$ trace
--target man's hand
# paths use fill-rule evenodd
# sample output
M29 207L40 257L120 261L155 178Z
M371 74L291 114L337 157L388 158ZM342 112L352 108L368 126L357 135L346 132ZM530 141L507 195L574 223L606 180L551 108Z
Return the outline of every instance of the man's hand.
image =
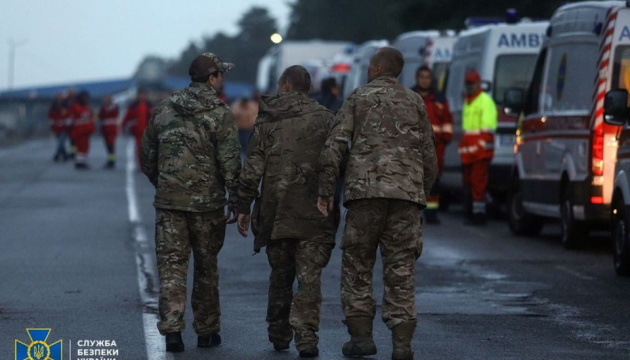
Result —
M319 196L321 197L318 197L317 207L320 212L326 217L328 217L329 213L333 210L334 200L333 196L327 197L328 198L323 197Z
M226 224L232 224L236 222L237 220L237 212L235 208L228 206L228 208L227 212L225 216Z
M239 232L243 237L247 237L251 218L250 215L244 214L238 214L237 226Z

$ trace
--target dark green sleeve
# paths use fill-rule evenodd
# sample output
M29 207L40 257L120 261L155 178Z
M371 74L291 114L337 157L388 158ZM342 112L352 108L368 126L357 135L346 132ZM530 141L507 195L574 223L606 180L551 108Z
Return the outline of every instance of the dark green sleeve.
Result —
M240 155L241 147L238 138L238 131L231 112L227 109L222 116L222 125L220 129L217 133L217 159L219 164L220 172L223 177L229 195L228 202L228 207L235 208L238 202L238 180L241 169Z
M335 189L335 184L336 180L339 176L341 164L348 150L349 143L352 138L354 130L355 96L355 92L346 99L341 108L335 117L332 128L320 157L320 163L321 169L319 175L319 185L318 196L325 197L333 196Z
M242 214L250 214L252 202L259 196L259 187L260 181L265 171L266 162L265 159L265 150L262 135L263 124L257 120L248 144L247 155L244 167L239 179L240 186L239 189L239 201L238 212Z
M156 187L159 173L157 164L158 160L158 147L157 132L155 128L154 118L158 115L156 111L148 123L142 138L140 156L141 170L148 178L151 183Z

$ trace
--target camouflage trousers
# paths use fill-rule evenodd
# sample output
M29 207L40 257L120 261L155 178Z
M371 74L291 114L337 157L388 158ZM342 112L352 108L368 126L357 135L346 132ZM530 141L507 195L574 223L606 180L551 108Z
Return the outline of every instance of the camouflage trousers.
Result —
M226 226L223 210L197 213L162 209L156 208L156 249L157 265L160 284L159 305L160 320L157 325L161 334L180 332L185 328L184 315L186 304L186 291L188 267L191 249L194 257L194 276L191 302L194 319L193 327L198 335L209 335L220 331L220 313L217 256L223 244Z
M364 199L348 202L346 224L342 242L343 255L342 260L341 291L343 312L346 318L366 317L375 318L375 304L372 281L377 248L380 248L383 265L384 292L382 310L382 319L390 329L402 322L416 320L415 297L415 273L414 264L422 252L421 213L418 205L409 201L390 199Z
M322 299L321 288L321 271L328 264L334 244L319 243L306 240L284 239L270 241L267 246L266 251L271 270L268 300L267 320L269 340L274 343L289 344L295 332L296 349L302 350L317 346L318 340L316 333L319 329L320 307ZM296 277L298 283L297 292L293 295L293 284Z

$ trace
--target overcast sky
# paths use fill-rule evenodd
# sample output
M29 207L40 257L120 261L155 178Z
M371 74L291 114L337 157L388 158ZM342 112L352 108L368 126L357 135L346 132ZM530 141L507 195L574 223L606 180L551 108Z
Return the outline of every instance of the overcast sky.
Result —
M9 82L9 62L11 42L15 44L15 65L13 75L13 88L37 85L48 85L104 79L124 78L132 75L140 61L148 54L169 58L177 57L190 41L198 41L205 35L210 36L221 30L231 35L236 34L238 18L253 5L266 6L284 29L288 21L289 11L288 0L231 0L227 1L205 0L51 0L0 0L0 90L6 90Z

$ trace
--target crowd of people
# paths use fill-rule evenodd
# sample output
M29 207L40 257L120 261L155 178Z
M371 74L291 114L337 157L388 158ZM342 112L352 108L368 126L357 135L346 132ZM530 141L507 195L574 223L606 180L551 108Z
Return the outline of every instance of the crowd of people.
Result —
M453 137L453 121L445 98L435 90L431 69L423 66L416 71L417 85L409 90L396 81L405 63L400 51L385 46L376 52L370 62L367 84L356 89L345 100L339 99L339 88L334 78L323 79L320 93L313 95L310 74L302 65L289 66L280 77L278 94L244 97L227 106L220 93L225 73L235 68L210 52L197 56L190 65L191 86L172 94L154 109L142 88L119 124L119 109L110 96L105 97L98 112L91 111L88 92L71 90L55 99L49 114L58 140L55 162L74 158L76 169L86 169L90 138L98 123L108 154L106 169L115 167L115 142L120 127L129 128L136 141L141 170L155 187L157 269L160 283L158 329L165 337L166 351L182 352L188 264L191 251L194 256L193 315L198 347L211 347L221 344L217 258L224 241L226 225L234 223L244 237L252 226L255 253L265 248L271 269L267 308L268 338L276 351L286 350L293 340L301 358L318 357L319 310L321 305L321 273L329 261L340 222L340 182L343 187L347 216L342 240L341 299L350 340L340 349L346 357L372 356L378 351L371 335L376 308L372 292L373 269L379 247L383 264L384 296L381 318L392 332L392 360L414 359L411 344L416 324L414 263L422 253L422 220L438 225L439 178L443 168L444 149ZM483 205L496 120L487 95L481 91L479 74L471 70L466 76L467 95L463 113L463 138L458 146L471 196L470 225L485 225ZM70 137L71 151L65 148ZM297 278L297 293L292 287Z
M77 92L75 88L69 88L67 92L56 95L48 114L52 130L57 140L53 161L57 162L74 161L76 170L89 170L88 157L92 135L98 131L102 136L107 153L107 160L103 167L110 169L115 168L116 158L116 140L121 128L127 129L136 139L137 148L139 149L143 132L152 113L152 106L148 99L146 89L138 89L136 100L128 106L126 113L120 123L120 110L118 105L113 102L112 96L108 95L103 98L101 106L95 112L90 104L90 94L86 91Z

